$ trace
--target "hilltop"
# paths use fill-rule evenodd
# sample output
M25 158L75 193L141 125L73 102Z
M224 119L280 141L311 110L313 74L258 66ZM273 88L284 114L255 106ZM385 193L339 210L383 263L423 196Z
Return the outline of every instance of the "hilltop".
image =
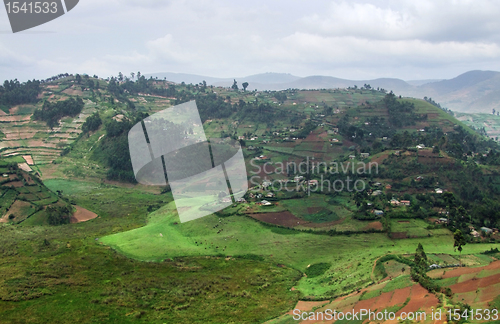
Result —
M326 76L310 76L302 77L281 73L265 73L256 75L225 78L215 78L207 76L171 73L156 73L147 75L160 79L166 78L168 80L179 83L183 82L196 84L205 81L210 85L228 87L232 85L234 79L241 83L250 82L249 89L262 91L269 90L276 91L290 89L302 89L306 90L346 88L356 86L360 88L367 84L374 88L381 88L405 96L423 99L425 97L432 98L444 107L456 111L467 113L490 113L493 109L500 110L499 100L500 94L497 89L500 81L500 72L490 71L469 71L451 79L443 80L403 80L395 78L381 78L365 80L352 80Z

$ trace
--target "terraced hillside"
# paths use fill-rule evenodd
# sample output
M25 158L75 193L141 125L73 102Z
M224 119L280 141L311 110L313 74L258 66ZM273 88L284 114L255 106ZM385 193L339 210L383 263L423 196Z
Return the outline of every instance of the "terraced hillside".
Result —
M15 163L24 161L19 157L1 159L0 164L0 223L6 223L28 225L42 225L62 221L59 219L50 219L51 210L62 209L67 210L61 217L67 218L63 222L69 223L74 209L68 202L62 199L56 194L45 187L34 171L28 172L22 169L27 167L26 163Z
M5 157L14 156L22 156L26 157L26 163L37 166L49 164L59 157L64 149L76 141L82 132L81 128L87 117L94 113L97 107L95 103L86 98L84 109L80 114L74 118L64 118L60 120L59 125L51 129L42 121L35 121L32 117L33 112L41 107L43 100L51 102L64 101L76 94L83 94L81 91L73 90L72 81L68 80L64 80L57 84L49 84L42 87L43 91L39 96L41 101L37 104L23 105L10 108L9 112L0 115L1 132L5 135L0 141L0 154Z

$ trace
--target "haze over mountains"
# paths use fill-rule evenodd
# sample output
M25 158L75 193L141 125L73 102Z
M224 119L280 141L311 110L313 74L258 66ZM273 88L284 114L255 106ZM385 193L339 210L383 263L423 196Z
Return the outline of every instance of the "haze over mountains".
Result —
M326 76L316 76L300 77L283 73L266 73L242 77L220 78L189 74L175 73L157 73L147 75L154 78L165 79L178 83L183 82L196 84L204 80L210 85L227 87L232 85L235 78L240 86L244 81L249 83L248 90L283 90L291 88L306 89L345 88L355 86L361 87L368 83L373 88L382 88L393 92L398 95L420 98L429 97L443 106L455 111L472 113L476 112L491 113L493 109L500 111L500 72L475 70L464 73L452 79L444 80L412 80L406 81L394 78L381 78L370 80L350 80Z

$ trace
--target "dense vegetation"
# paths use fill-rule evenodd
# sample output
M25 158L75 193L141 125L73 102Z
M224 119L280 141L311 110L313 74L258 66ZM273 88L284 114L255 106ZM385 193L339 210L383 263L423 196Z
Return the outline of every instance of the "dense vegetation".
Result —
M106 135L93 153L94 159L101 161L109 167L107 178L111 180L117 180L135 183L136 182L132 167L128 142L128 133L133 126L148 116L146 113L137 112L133 120L125 119L127 120L119 121L112 119L108 120L105 124Z
M82 131L85 133L96 131L102 124L102 120L98 112L97 112L87 118L85 122L82 126Z
M36 120L41 120L46 122L48 127L52 128L58 125L58 121L62 118L66 116L74 117L80 113L84 107L84 103L82 99L78 97L77 99L71 98L67 100L54 103L48 102L50 101L45 101L41 109L36 109L32 117Z
M8 108L13 106L22 104L35 103L38 99L38 95L40 92L40 82L36 80L20 83L17 79L15 80L5 81L2 87L0 84L0 108L6 112L8 112Z

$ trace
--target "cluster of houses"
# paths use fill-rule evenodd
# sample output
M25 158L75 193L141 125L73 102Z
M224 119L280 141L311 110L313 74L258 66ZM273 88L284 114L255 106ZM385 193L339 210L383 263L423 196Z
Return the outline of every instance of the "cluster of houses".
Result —
M404 200L398 201L397 199L393 198L390 202L391 205L394 206L410 206L411 204L412 203L408 200Z
M250 141L254 141L258 140L258 136L254 136L249 138ZM244 140L247 138L244 136L238 136L238 140Z
M493 229L486 227L481 227L479 231L479 233L473 226L469 226L470 231L471 229L471 234L472 236L477 238L481 236L481 232L484 235L498 235L499 231L497 228L493 228Z
M231 196L225 196L227 197L223 197L221 200L222 203L231 203L233 202ZM235 200L238 203L245 203L247 202L246 199L242 198L239 198Z
M360 153L360 157L361 159L365 159L369 157L371 155L368 153ZM349 159L353 160L357 157L354 155L349 155Z

